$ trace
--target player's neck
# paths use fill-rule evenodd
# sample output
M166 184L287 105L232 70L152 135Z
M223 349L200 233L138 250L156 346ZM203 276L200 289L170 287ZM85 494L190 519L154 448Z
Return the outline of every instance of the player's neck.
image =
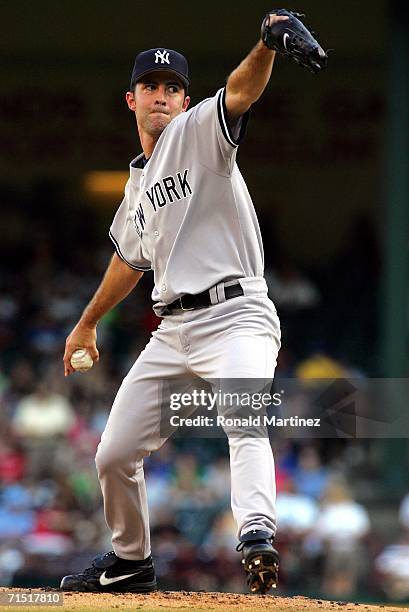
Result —
M139 135L142 148L146 159L149 159L151 156L158 140L160 136L160 134L157 136L153 136L147 133L142 130L139 130Z

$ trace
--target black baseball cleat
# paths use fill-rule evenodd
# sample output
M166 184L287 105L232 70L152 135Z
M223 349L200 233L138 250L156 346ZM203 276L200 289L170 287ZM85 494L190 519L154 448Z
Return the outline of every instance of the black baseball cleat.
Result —
M145 593L157 590L157 584L152 559L150 556L146 559L141 561L134 561L124 560L116 556L117 555L113 551L97 556L93 559L91 567L85 569L83 573L65 576L62 580L59 588L64 591L109 592L122 592Z
M265 594L272 588L276 588L278 580L279 556L278 552L272 545L272 539L267 532L259 530L252 530L239 538L240 542L236 549L242 552L242 563L247 574L247 582L252 593Z

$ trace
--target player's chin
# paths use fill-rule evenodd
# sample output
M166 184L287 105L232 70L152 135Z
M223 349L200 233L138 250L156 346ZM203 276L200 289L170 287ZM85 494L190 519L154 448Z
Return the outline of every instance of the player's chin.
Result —
M148 122L151 130L156 132L157 131L162 132L167 126L171 120L171 116L167 114L163 113L154 113L150 115Z

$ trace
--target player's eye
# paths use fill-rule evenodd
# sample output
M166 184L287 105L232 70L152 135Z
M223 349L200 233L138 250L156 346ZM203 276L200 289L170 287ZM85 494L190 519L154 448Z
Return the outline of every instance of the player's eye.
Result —
M169 92L173 94L178 93L180 89L179 86L175 85L170 85L168 88Z

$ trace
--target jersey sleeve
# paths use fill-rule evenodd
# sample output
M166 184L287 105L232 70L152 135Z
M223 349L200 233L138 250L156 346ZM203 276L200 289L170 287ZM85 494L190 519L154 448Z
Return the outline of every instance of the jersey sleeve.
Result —
M135 226L129 206L128 199L125 190L125 196L115 215L109 231L109 236L113 243L116 251L119 257L132 268L141 271L147 271L151 269L151 263L142 255L142 245L140 237Z
M191 118L197 137L197 143L200 161L208 167L216 166L215 170L223 173L227 170L229 174L233 169L238 147L244 137L249 117L249 111L240 117L233 129L229 125L225 100L226 90L222 87L213 98L206 99L193 108Z

